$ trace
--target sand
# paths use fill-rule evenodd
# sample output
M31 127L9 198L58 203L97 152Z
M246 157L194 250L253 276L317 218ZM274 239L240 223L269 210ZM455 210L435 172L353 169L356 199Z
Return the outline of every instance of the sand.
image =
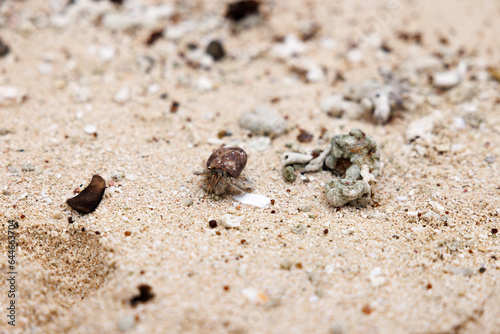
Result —
M371 1L263 1L261 22L236 34L224 16L226 1L171 2L175 14L123 32L107 28L105 16L139 6L151 8L160 2L125 1L125 8L106 2L76 2L80 12L73 17L63 1L6 1L1 4L0 36L11 52L0 59L0 86L17 87L19 95L0 104L0 209L1 333L500 333L499 239L500 193L500 128L499 83L488 76L488 66L499 67L500 5L493 1ZM414 54L429 55L438 53L452 55L446 63L453 69L461 58L470 62L467 78L450 90L438 91L418 80L409 88L425 97L417 109L398 111L387 124L331 117L320 111L320 101L334 93L341 93L346 85L377 77L380 66L396 69ZM371 135L380 147L382 170L375 187L372 206L332 208L325 200L323 186L332 176L330 171L305 174L310 180L287 183L281 177L281 157L288 143L299 144L302 152L326 147L331 135L347 133L357 127ZM241 204L226 196L217 201L197 191L201 179L192 172L201 170L214 148L237 141L248 151L248 162L243 174L254 181L256 193L274 199L274 205L264 208ZM299 37L304 23L316 23L321 29L307 42L299 59L309 58L326 69L323 79L309 83L268 51L289 33ZM238 126L238 116L260 104L272 105L287 121L287 133L275 137L263 151L252 150L250 133ZM84 216L70 209L64 202L88 184L95 173L108 181L106 194L96 211ZM202 47L214 38L222 40L227 57L207 68L187 63L188 42ZM8 325L8 235L10 222L16 222L16 327ZM411 122L438 110L442 113L429 140L411 142L404 136ZM152 31L186 24L178 39L165 36L148 47L145 42ZM230 214L246 217L240 228L209 227L209 221ZM131 305L142 284L151 288L149 298ZM422 34L420 44L398 38L401 32ZM311 143L297 143L300 128L314 135ZM363 58L356 63L345 57L355 44ZM293 233L299 222L306 226L304 234ZM224 130L233 134L217 141L217 134ZM129 92L121 99L114 96L124 87ZM392 50L381 55L381 41ZM178 111L171 112L172 103L179 102ZM310 205L312 210L304 212L297 208ZM340 71L345 80L334 80Z

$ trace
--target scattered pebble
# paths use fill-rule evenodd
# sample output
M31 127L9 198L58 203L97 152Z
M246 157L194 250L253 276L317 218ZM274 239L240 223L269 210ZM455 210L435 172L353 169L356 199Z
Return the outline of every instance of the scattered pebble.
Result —
M4 41L0 39L0 58L5 57L8 53L9 55L10 50L9 46L3 42Z
M86 127L85 125L84 132L87 134L92 135L96 133L97 133L97 127L94 125L87 125Z
M300 41L294 34L289 34L285 36L283 43L279 43L275 44L271 50L271 55L278 59L288 59L294 56L298 56L306 51L306 47L304 42Z
M291 166L284 166L282 170L282 175L284 179L288 182L293 182L296 180L297 176L293 167Z
M15 86L0 86L0 106L7 106L21 103L22 102L27 98L27 93L23 90Z
M220 219L221 224L226 228L236 228L240 226L241 224L245 219L246 218L242 216L238 216L229 214L224 214Z
M302 129L298 130L300 131L299 135L297 136L297 140L302 143L307 143L311 142L314 136L306 131Z
M290 270L291 268L294 264L290 259L286 258L280 262L280 268L284 270Z
M305 233L307 228L305 224L301 223L298 223L300 224L294 225L291 229L291 231L296 234L303 234Z
M131 329L135 326L135 317L132 315L128 315L118 320L118 324L117 325L119 330L123 332L125 332Z
M217 221L215 220L210 220L209 223L210 228L212 228L212 229L217 227Z
M197 85L198 90L203 91L209 91L213 89L213 84L211 80L207 77L205 76L201 76L198 78Z
M94 175L91 181L87 187L75 197L71 198L66 201L69 206L75 210L82 214L87 214L95 211L97 207L101 201L106 187L106 182L102 177L98 175Z
M298 211L303 212L307 212L311 211L312 207L311 205L301 205L298 207Z
M253 112L246 112L241 115L239 119L239 126L248 130L257 135L261 135L273 137L279 136L285 131L286 125L285 119L272 107L265 105L258 105Z
M261 304L265 303L268 299L267 295L253 287L243 288L242 291L243 295L251 302L257 304Z
M30 163L27 163L23 164L21 168L23 172L30 172L35 170L35 167Z
M154 295L152 291L152 287L146 284L142 284L138 286L139 294L131 298L130 301L131 306L133 307L137 306L137 304L141 303L145 303L149 301L154 298L155 295Z
M447 71L439 72L434 73L432 83L437 88L444 89L448 89L453 87L457 85L462 81L465 76L467 72L467 64L465 60L462 60L455 69Z
M214 61L218 61L225 57L225 51L223 46L221 42L217 40L212 40L207 46L205 52L211 56Z
M381 268L379 267L377 267L372 270L369 275L369 279L372 286L373 287L378 287L384 284L385 282L385 278L382 274Z
M191 206L193 203L193 199L189 198L190 199L186 200L185 205L187 206Z
M13 165L9 165L7 168L7 170L11 173L15 175L17 175L21 173L21 169L17 166Z
M242 20L249 16L254 15L258 15L259 13L260 2L253 0L243 0L241 1L235 1L228 4L224 17L232 21L237 22Z

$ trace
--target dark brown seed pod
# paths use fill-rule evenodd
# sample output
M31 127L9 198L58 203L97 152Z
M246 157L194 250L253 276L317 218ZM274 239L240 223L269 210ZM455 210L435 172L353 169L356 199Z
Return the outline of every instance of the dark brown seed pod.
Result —
M67 204L72 208L80 213L87 214L93 212L97 207L101 201L106 187L106 182L102 177L98 175L94 175L89 185L79 194L75 197L71 198L67 200Z
M213 152L207 161L206 165L207 169L201 172L197 172L194 174L206 176L207 179L204 185L207 192L217 194L222 194L225 192L240 193L245 190L249 190L253 188L253 184L245 179L241 180L237 180L245 167L247 162L247 155L245 151L238 147L225 147L217 150Z
M207 169L212 170L219 169L225 171L230 175L235 178L239 176L246 165L247 161L247 156L246 152L242 149L238 147L225 147L217 150L213 152L207 161Z

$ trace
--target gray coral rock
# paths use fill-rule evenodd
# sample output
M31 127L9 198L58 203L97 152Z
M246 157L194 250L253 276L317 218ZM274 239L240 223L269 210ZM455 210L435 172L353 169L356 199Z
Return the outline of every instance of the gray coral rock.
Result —
M343 175L352 164L356 165L360 168L364 165L368 166L370 172L374 177L378 176L380 165L380 158L377 146L375 140L369 135L365 134L362 130L356 128L351 130L348 135L336 135L331 138L331 153L334 160L328 162L334 169L340 171Z
M337 172L343 175L343 179L334 178L328 181L325 186L326 196L327 201L334 207L339 207L347 204L364 207L371 202L372 189L371 185L376 182L375 177L379 175L380 167L380 157L376 143L373 138L359 129L352 129L348 135L336 135L331 138L331 155L327 159L326 164Z

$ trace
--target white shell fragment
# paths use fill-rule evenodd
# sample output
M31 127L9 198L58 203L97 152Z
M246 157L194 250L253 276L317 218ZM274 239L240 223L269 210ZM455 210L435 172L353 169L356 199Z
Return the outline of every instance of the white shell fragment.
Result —
M258 194L248 193L244 193L240 195L236 195L232 196L233 199L239 202L244 204L253 205L258 207L263 208L267 207L271 202L270 198L266 196Z
M246 218L242 216L238 216L229 214L224 214L220 219L221 224L225 227L228 228L236 228L240 226L241 224L245 219Z
M22 102L26 97L26 92L23 90L15 86L0 86L0 106L4 106L8 105L15 104Z
M94 125L87 125L86 127L85 125L84 131L85 133L91 135L89 134L93 134L97 132L97 127Z
M447 71L440 72L434 73L433 78L433 85L438 88L447 89L451 88L457 85L462 81L465 76L467 72L467 64L463 59L455 69Z
M283 165L299 164L303 164L307 163L313 159L313 156L309 154L305 154L292 152L285 152L282 157L282 161Z

